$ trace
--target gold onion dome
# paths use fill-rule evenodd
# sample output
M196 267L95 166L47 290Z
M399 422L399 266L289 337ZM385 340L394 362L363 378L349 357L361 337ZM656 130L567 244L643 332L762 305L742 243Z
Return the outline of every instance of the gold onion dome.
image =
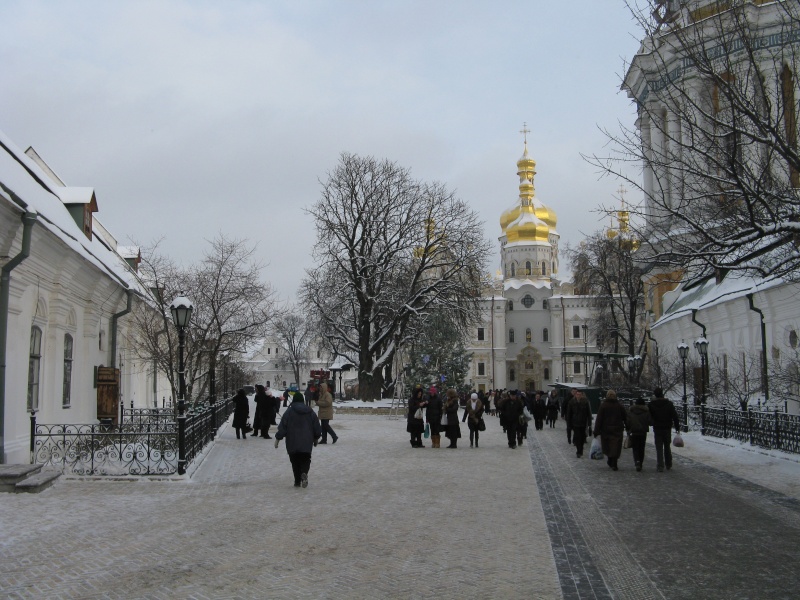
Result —
M501 214L500 225L509 242L528 241L549 241L549 232L555 230L557 219L555 212L544 205L536 198L533 180L536 173L536 163L528 154L527 143L525 143L523 156L517 161L517 173L520 178L518 203Z

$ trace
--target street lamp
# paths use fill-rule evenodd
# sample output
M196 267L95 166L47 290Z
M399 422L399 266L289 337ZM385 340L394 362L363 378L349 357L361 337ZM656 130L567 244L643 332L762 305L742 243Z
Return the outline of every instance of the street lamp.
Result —
M696 340L694 344L701 358L701 404L705 406L706 400L706 371L708 363L707 360L708 346L709 342L705 337L701 336Z
M634 356L630 355L626 358L626 359L628 366L629 376L629 380L632 384L633 382L633 376L634 370L635 360Z
M641 356L637 354L633 357L634 359L634 367L636 375L636 384L638 387L639 383L640 377L643 360Z
M678 343L677 349L682 362L683 386L683 397L682 397L684 416L684 431L688 431L688 407L687 400L686 377L686 360L688 356L689 347L683 339L679 345Z
M172 314L173 322L178 330L179 342L179 386L178 409L179 443L179 450L178 471L181 475L185 473L186 460L185 457L185 448L183 442L184 438L183 431L185 431L185 379L184 356L185 329L189 323L193 309L193 305L189 299L182 295L174 299L170 306L170 310Z

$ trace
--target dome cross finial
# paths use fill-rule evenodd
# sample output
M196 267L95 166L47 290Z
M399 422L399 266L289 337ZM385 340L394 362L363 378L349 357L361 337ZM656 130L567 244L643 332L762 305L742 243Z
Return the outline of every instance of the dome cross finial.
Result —
M527 124L528 123L524 122L522 131L521 129L519 133L522 133L524 137L524 142L527 146L527 134L531 131L527 128Z

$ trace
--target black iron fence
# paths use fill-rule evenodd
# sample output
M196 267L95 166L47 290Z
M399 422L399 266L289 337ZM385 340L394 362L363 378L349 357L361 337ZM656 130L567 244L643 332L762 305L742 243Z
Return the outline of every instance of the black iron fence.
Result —
M103 424L36 424L35 414L31 416L31 462L60 469L75 475L89 476L158 475L182 474L208 443L213 440L217 432L233 411L233 399L225 399L210 405L196 406L183 415L177 415L170 409L131 409L135 411L160 411L156 414L145 413L133 414L117 425Z
M122 423L145 423L157 425L161 423L175 422L177 415L177 409L173 407L168 407L164 408L133 408L127 409L123 408L122 413Z

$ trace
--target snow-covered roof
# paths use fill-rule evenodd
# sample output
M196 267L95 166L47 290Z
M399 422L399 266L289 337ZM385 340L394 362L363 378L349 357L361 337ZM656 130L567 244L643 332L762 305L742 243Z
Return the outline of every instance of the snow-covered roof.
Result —
M356 366L350 360L345 357L341 356L337 356L333 363L327 368L330 370L337 370L335 371L343 370L347 370Z
M725 302L746 297L746 295L786 284L784 279L777 277L767 279L748 276L738 272L731 272L718 284L714 278L709 278L699 284L686 289L680 286L675 290L664 295L665 305L671 301L661 318L652 326L653 330L663 324L691 313L692 311L715 306Z
M526 279L520 279L514 278L504 282L504 290L506 291L510 289L518 290L527 285L533 286L538 289L551 289L552 286L550 281Z
M64 204L87 204L95 200L94 189L90 187L56 187L54 191L55 191Z
M4 132L0 130L0 201L6 202L20 211L35 212L38 216L37 223L59 239L72 251L122 285L145 296L148 292L136 275L121 256L98 236L88 239L72 218L62 199L62 193L67 197L85 198L89 190L93 196L93 188L72 188L59 186L55 180L30 157L23 152Z
M119 255L123 258L128 259L134 259L140 257L140 247L136 246L117 246L117 251Z

